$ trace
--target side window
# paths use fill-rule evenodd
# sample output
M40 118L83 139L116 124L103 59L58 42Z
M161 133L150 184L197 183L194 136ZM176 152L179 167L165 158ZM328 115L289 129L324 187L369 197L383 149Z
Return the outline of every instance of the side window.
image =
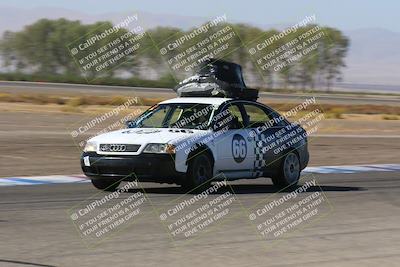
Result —
M269 112L260 107L256 105L250 104L243 104L245 110L247 115L249 128L253 128L261 126L265 124L265 122L269 121L269 120L273 119L272 114L269 114Z
M214 126L214 130L217 131L225 129L239 129L244 128L244 121L239 107L237 104L233 103L234 104L229 104L222 109L219 113L214 116L216 116L216 120Z
M283 127L287 125L287 124L281 115L275 111L270 111L269 115L276 119L275 120L274 126L278 126Z
M234 104L232 104L227 108L231 115L232 115L234 122L234 123L236 127L233 129L239 129L244 127L244 121L238 105Z

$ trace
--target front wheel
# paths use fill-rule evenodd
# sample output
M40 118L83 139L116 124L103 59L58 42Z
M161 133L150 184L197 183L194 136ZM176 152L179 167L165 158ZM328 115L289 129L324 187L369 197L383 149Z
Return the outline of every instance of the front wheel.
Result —
M119 186L120 182L112 179L107 179L101 178L103 179L92 179L91 181L94 187L95 187L98 189L105 191L113 191Z
M300 176L300 162L297 153L293 152L289 152L285 157L281 165L281 168L278 175L272 178L273 184L278 187L280 188L284 188L289 186L293 187L296 186L299 180Z
M183 186L186 189L195 189L198 191L208 187L211 181L213 170L212 164L210 159L208 155L204 154L200 154L191 159L188 166L188 171L186 176L186 180L184 181Z

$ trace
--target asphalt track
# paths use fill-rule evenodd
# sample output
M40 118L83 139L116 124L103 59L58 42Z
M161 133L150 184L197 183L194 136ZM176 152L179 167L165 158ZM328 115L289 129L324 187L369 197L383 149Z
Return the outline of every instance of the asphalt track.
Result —
M399 266L400 256L400 171L393 170L385 172L364 172L333 174L314 173L319 186L312 186L304 196L323 191L331 206L331 211L325 216L304 225L296 231L282 238L269 240L262 240L244 212L226 219L208 231L200 234L194 238L173 240L159 218L159 213L172 205L177 198L189 199L192 195L184 195L180 189L173 186L148 183L141 184L142 190L132 190L121 194L126 198L138 192L145 192L148 201L141 206L142 214L131 224L111 237L89 248L80 237L67 211L76 205L81 206L91 197L98 200L110 193L96 191L89 183L80 183L0 187L0 266L189 266L389 266ZM250 207L262 200L287 194L277 192L268 179L234 181L208 197L214 199L226 192L233 192L239 201L232 203L231 209L234 213L244 207Z
M257 203L286 195L272 186L269 179L245 180L229 183L210 196L209 200L214 200L227 192L232 192L237 199L230 208L234 216L223 219L214 226L192 237L174 240L160 218L160 214L179 200L190 199L193 195L186 195L177 186L146 183L140 184L140 188L121 194L121 198L126 199L139 192L145 193L147 201L141 207L141 214L123 229L106 239L102 239L93 246L89 246L78 232L71 217L70 210L85 206L89 201L100 200L111 193L98 192L83 177L63 177L65 183L52 183L54 177L12 177L0 181L0 267L7 266L196 266L394 266L400 266L400 172L397 166L345 166L340 168L333 166L311 170L319 186L312 186L307 193L301 193L303 198L321 191L329 202L329 212L305 223L281 237L263 240L257 232L257 228L250 223L247 211ZM32 89L82 92L86 89L105 94L125 92L159 97L172 95L171 89L125 88L103 86L0 82L0 89L13 89L32 91ZM398 105L398 98L356 98L349 96L327 96L324 100L330 103L352 103ZM273 94L267 95L263 93L262 98L266 97L280 101L298 101L298 96ZM6 132L18 138L22 136L43 135L46 131L41 132L23 129L28 132ZM40 154L39 159L49 162L55 157L49 153L45 156ZM336 155L331 150L328 155L317 154L332 160ZM398 162L395 152L389 152L394 162ZM106 207L111 207L119 201L113 200L108 202ZM384 137L391 138L397 143L398 135ZM377 152L363 148L366 154ZM197 202L194 207L199 207L205 202ZM356 135L348 135L343 137L360 138ZM365 145L372 136L365 136ZM346 161L341 153L341 163ZM69 165L64 162L58 168ZM294 199L287 202L293 205ZM20 164L21 158L15 157ZM330 135L336 139L340 136Z
M156 88L136 87L114 86L79 84L55 83L33 82L0 81L0 90L5 91L21 91L55 93L65 92L76 93L93 93L101 95L104 94L126 94L147 97L157 97L170 98L177 97L174 91L168 88ZM317 95L319 103L339 104L354 104L385 105L389 105L398 106L400 103L400 96L382 96L377 95L375 96L349 95L330 95L319 92L314 94ZM310 95L265 92L261 92L259 96L259 101L292 102L300 102L310 97Z

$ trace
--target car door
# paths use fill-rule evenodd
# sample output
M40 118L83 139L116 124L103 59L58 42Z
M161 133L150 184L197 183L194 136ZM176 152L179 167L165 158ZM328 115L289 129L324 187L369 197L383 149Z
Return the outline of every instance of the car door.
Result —
M253 177L257 177L262 176L270 170L268 169L275 169L279 164L278 160L279 160L280 153L276 153L279 144L278 140L286 124L283 120L278 118L278 114L272 110L267 108L266 107L255 102L247 102L243 104L243 110L245 113L244 117L247 127L250 131L249 135L252 139L253 151Z
M219 135L215 140L215 144L217 152L216 155L215 167L216 173L223 173L228 178L245 178L252 177L254 162L254 145L252 144L253 140L249 136L250 129L246 128L245 120L244 120L242 108L240 102L229 102L224 106L216 116L221 116L217 120L217 124L222 121L223 122L218 129L214 129L214 134ZM222 127L227 124L230 127Z

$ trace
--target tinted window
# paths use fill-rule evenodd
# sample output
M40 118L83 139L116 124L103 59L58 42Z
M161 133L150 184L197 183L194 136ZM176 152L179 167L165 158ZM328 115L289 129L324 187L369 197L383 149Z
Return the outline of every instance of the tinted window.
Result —
M227 108L232 115L236 125L235 129L239 129L244 127L244 121L238 105L236 104L230 104Z
M253 128L258 127L264 125L264 123L272 119L272 114L271 114L266 110L265 110L259 106L252 104L243 104L245 110L247 115L249 128Z
M215 119L214 130L219 131L219 130L228 129L239 129L244 128L244 121L238 105L233 103L232 105L231 103L227 105L216 115Z

